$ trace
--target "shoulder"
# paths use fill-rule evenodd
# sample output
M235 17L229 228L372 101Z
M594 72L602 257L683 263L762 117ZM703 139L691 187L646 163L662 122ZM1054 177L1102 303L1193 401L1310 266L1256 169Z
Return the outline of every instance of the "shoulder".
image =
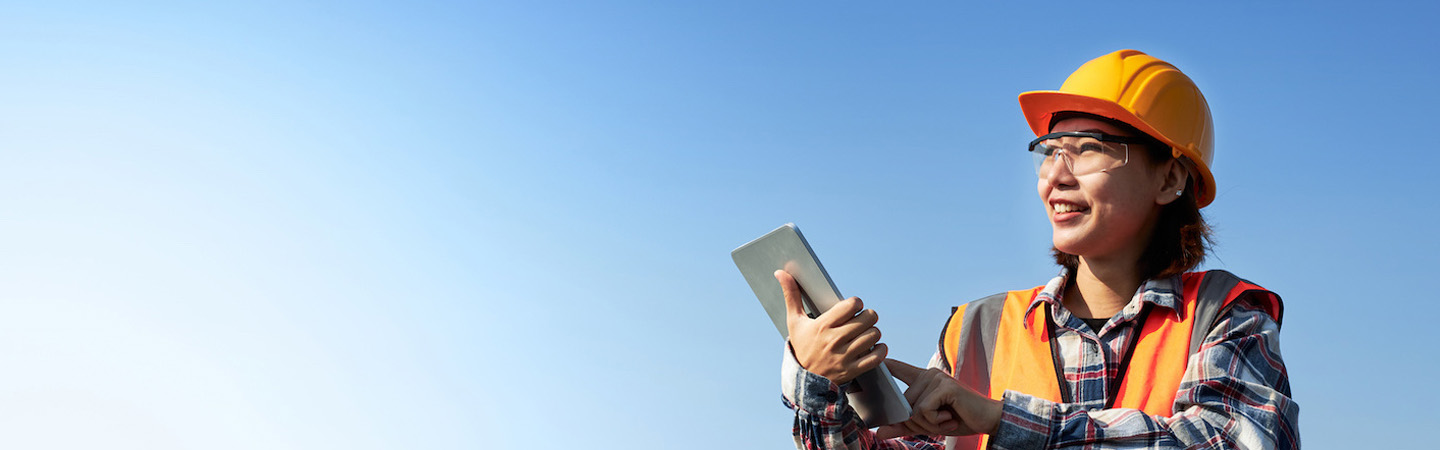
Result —
M1223 269L1184 274L1186 297L1198 297L1197 318L1200 322L1195 326L1209 326L1203 340L1202 350L1218 345L1237 351L1247 347L1252 351L1261 349L1278 354L1278 338L1283 316L1284 307L1280 295Z
M1281 355L1279 332L1283 306L1277 294L1227 271L1213 270L1184 275L1187 293L1200 293L1200 307L1208 303L1214 304L1217 294L1223 301L1223 306L1206 317L1203 309L1197 307L1195 331L1191 338L1192 355L1186 375L1190 382L1226 377L1247 381L1246 385L1259 385L1268 386L1289 397L1288 375ZM1193 282L1201 278L1209 283L1203 288Z
M1239 310L1260 311L1269 316L1278 324L1283 320L1284 305L1280 296L1274 292L1246 279L1224 270L1208 270L1210 271L1192 272L1181 275L1183 295L1187 301L1198 301L1199 318L1208 318L1205 323L1211 323Z
M1226 306L1215 319L1208 337L1222 340L1242 336L1266 334L1279 334L1281 323L1279 316L1274 311L1274 306L1267 300L1259 296L1243 296Z

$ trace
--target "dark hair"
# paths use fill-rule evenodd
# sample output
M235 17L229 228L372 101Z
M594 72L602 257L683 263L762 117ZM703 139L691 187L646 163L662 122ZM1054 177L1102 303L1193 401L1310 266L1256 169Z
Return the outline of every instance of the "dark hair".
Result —
M1189 182L1180 198L1162 207L1146 247L1140 257L1137 267L1141 279L1156 279L1182 274L1195 268L1204 260L1213 243L1211 228L1206 222L1195 199L1197 174L1191 171ZM1056 114L1051 121L1051 127L1061 120L1076 117L1086 117L1100 120L1117 127L1133 136L1150 138L1144 145L1152 167L1175 159L1169 146L1127 124L1111 119L1084 113L1067 112ZM1052 253L1057 264L1067 267L1073 273L1078 266L1078 256L1065 253L1052 246Z

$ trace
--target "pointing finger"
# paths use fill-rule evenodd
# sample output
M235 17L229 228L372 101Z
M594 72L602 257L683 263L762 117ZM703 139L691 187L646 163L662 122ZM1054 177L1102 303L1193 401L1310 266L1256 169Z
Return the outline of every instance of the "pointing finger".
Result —
M903 394L910 405L915 405L920 398L927 393L927 390L934 380L933 376L921 376L911 382L907 382L908 387Z
M913 384L925 371L924 370L895 359L886 359L885 364L893 376L909 385Z

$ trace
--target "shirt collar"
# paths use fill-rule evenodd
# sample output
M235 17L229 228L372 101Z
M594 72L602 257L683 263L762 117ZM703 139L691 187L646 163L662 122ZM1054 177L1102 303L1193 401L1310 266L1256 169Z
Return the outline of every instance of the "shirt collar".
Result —
M1180 294L1181 280L1177 274L1176 276L1147 280L1140 286L1130 302L1122 309L1119 315L1137 315L1146 302L1158 307L1170 309L1178 315L1183 315L1184 311L1180 306L1181 302ZM1048 304L1053 309L1060 307L1064 289L1071 275L1070 268L1062 268L1058 275L1048 282L1035 297L1027 308L1025 325L1028 329L1030 316L1039 305Z

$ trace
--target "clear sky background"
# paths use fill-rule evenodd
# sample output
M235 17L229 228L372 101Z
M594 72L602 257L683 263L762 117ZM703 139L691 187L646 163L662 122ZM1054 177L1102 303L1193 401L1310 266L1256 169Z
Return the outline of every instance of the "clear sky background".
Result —
M1036 194L1017 93L1057 87L1081 63L1119 48L1138 48L1180 66L1206 93L1216 119L1218 199L1205 211L1219 234L1209 268L1225 268L1280 293L1287 301L1282 346L1301 411L1302 440L1310 448L1432 448L1439 361L1433 329L1440 159L1431 147L1440 110L1438 8L1427 2L1164 2L1160 4L1011 2L581 2L439 3L5 2L0 12L0 448L229 449L787 448L792 420L779 395L780 339L729 258L729 250L786 222L799 223L841 290L877 309L893 357L919 364L928 359L950 307L984 295L1041 284L1050 278L1049 230Z

